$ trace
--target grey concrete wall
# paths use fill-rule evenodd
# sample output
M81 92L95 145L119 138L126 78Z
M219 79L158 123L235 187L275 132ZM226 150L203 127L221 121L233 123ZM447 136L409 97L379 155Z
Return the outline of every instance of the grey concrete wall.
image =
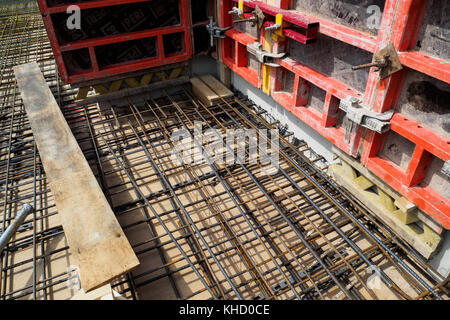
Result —
M450 84L448 84L413 70L408 70L399 100L396 106L396 111L405 114L418 122L430 128L445 137L450 139Z
M428 53L447 60L450 60L450 50L448 49L450 41L450 1L446 0L428 0L426 6L423 21L416 44L415 49Z
M295 41L289 41L289 46L288 53L290 57L315 69L329 76L333 77L362 92L365 90L369 73L369 68L352 71L352 66L368 63L372 62L372 55L368 52L340 41L323 35L319 35L317 40L314 44L305 45Z

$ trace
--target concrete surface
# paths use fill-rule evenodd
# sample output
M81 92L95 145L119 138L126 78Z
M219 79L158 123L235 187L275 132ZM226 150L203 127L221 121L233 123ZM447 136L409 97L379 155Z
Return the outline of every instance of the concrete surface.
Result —
M450 178L440 171L445 163L441 159L434 157L432 161L425 177L422 183L427 185L441 194L446 198L450 199Z

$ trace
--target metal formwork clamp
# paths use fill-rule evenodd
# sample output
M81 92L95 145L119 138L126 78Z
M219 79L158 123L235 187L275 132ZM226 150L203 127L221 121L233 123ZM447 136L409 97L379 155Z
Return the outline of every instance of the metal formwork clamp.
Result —
M349 143L351 130L353 129L353 124L359 125L373 131L380 133L384 133L390 130L390 120L394 114L394 110L390 110L384 113L377 113L370 110L369 111L369 107L364 105L362 101L355 97L349 97L341 100L339 108L345 112L348 120L350 120L350 126L346 127L346 133L345 140Z
M222 38L220 39L226 38L225 32L228 30L229 30L233 27L230 26L230 27L221 28L217 26L212 17L209 17L210 22L206 27L210 35L210 46L213 47L214 45L214 38Z
M262 44L258 42L254 42L252 43L247 45L247 51L255 56L260 64L261 64L272 67L280 67L280 65L274 62L275 59L279 59L283 58L286 54L287 53L271 53L266 51L262 49Z

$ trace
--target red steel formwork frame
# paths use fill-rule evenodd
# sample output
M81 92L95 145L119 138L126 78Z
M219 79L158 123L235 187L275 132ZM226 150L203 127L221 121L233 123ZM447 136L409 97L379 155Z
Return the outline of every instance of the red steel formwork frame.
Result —
M81 10L88 9L144 2L151 2L151 0L96 0L84 2L71 3L49 7L46 0L38 0L39 5L50 40L57 63L63 80L68 83L74 83L97 79L105 78L116 75L163 65L171 64L188 60L192 57L191 31L189 19L188 4L188 0L179 0L180 16L180 25L126 33L72 42L62 45L59 44L51 17L52 14L66 12L67 8L72 5L78 6ZM128 41L148 38L151 37L157 37L157 53L155 57L131 61L100 68L98 62L95 50L95 47ZM91 70L81 72L74 74L69 74L63 58L63 53L84 48L88 49L92 67ZM179 53L168 55L164 54L164 49L163 36L175 33L183 33L183 51Z
M446 229L450 229L450 200L428 186L421 184L426 174L433 156L445 161L450 160L450 141L441 135L400 113L395 113L391 121L391 130L410 141L416 146L408 168L404 170L388 159L380 157L378 153L383 147L387 134L381 134L359 127L350 138L350 143L345 142L345 129L337 126L339 101L349 95L359 98L377 112L384 112L396 107L408 69L415 70L445 82L450 83L450 62L413 50L422 21L426 0L386 0L378 36L374 36L330 21L294 10L287 10L290 1L279 1L278 5L270 5L265 1L244 0L245 7L251 9L258 5L268 18L269 22L264 25L270 25L273 16L283 14L283 21L303 27L309 22L320 22L319 33L323 34L374 54L391 42L397 50L401 62L405 68L386 79L380 81L378 73L371 69L365 91L360 92L338 80L322 73L289 57L278 60L281 67L273 74L269 93L276 101L335 145L348 154L357 157L362 149L361 161L368 169L398 192L409 199ZM246 34L232 28L226 33L228 37L222 40L222 60L233 71L261 90L262 84L258 77L258 71L249 67L246 45L257 40ZM327 92L322 113L307 105L307 98L310 83ZM232 26L232 16L227 13L236 4L237 0L221 0L221 27ZM295 78L292 92L281 91L283 74L287 71L292 72ZM298 42L298 38L290 36L286 28L283 32L285 37ZM285 45L282 40L274 46L281 48ZM259 41L264 41L263 36Z

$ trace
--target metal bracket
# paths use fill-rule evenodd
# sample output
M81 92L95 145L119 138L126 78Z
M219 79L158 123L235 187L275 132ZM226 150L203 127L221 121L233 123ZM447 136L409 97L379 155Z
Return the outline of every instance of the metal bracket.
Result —
M217 26L212 17L209 17L210 22L206 27L210 35L210 46L213 47L214 45L214 38L222 38L222 39L226 37L225 33L226 31L231 29L232 27L221 28Z
M394 110L390 110L384 113L377 113L370 110L368 106L364 106L361 100L357 98L349 96L348 98L342 99L340 103L339 108L345 112L346 112L346 116L349 121L349 125L346 128L345 142L350 143L350 134L353 128L354 124L362 126L370 130L375 131L379 133L384 133L390 130L390 120L394 114Z
M390 44L378 52L374 54L372 59L372 63L365 64L357 66L352 67L352 70L358 70L364 68L376 67L375 71L380 73L380 80L384 79L399 71L403 68L399 59L396 51L394 46L391 42Z

